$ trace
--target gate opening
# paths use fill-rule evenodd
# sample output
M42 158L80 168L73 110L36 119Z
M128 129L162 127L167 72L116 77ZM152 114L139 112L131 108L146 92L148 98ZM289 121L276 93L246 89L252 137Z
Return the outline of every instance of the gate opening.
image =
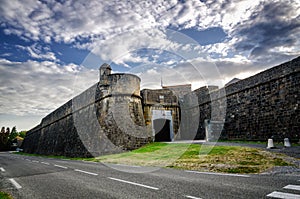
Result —
M153 121L155 136L155 141L158 142L162 142L166 141L168 142L172 140L171 137L170 124L170 120L166 119L157 119Z
M172 111L170 110L152 110L152 127L153 137L153 141L160 142L168 142L173 141L174 137L173 130L173 126Z

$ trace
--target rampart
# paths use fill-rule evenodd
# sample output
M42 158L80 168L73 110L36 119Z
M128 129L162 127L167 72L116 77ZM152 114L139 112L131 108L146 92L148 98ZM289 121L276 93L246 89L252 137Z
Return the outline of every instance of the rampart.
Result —
M262 72L248 78L229 85L224 88L218 89L215 87L202 87L185 96L185 104L182 111L187 118L182 118L193 123L198 122L198 129L196 139L205 139L205 120L218 121L219 124L223 122L224 127L220 135L222 139L257 140L261 140L265 141L267 138L282 139L286 137L296 141L300 139L300 113L299 109L300 99L300 57ZM186 123L183 129L189 129ZM197 117L190 117L195 114Z
M40 124L28 132L23 143L24 152L41 154L62 155L72 157L89 157L135 149L158 138L167 139L206 139L208 130L216 138L236 140L259 140L264 141L269 138L280 140L287 137L294 141L299 141L300 135L300 113L299 109L300 99L300 57L293 60L269 69L253 76L227 85L222 89L215 86L206 86L195 90L183 96L190 89L190 85L177 86L154 90L145 89L140 92L140 78L130 74L111 74L111 67L104 63L100 68L100 78L99 82L43 118ZM171 114L165 121L166 123L159 128L161 120L168 116L162 114ZM154 118L152 112L156 113Z
M63 105L42 119L40 124L28 132L23 144L24 152L29 153L58 155L62 155L72 157L89 157L129 150L138 148L152 140L151 133L145 128L140 93L140 81L139 77L129 74L104 74L99 82Z

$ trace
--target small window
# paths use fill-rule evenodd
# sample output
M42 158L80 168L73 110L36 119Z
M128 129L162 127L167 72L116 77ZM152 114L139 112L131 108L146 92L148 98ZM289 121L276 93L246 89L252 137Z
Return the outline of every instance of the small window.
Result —
M163 100L164 98L163 94L162 96L161 94L159 97L160 100Z

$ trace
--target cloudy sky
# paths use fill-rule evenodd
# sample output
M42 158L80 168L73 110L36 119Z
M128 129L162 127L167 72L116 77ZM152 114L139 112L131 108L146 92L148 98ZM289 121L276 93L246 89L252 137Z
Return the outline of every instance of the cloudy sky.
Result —
M0 126L17 126L17 130L27 130L38 124L43 117L82 91L98 81L98 67L105 62L111 64L114 72L127 72L139 75L142 79L141 88L159 88L162 79L164 85L184 84L191 83L193 89L206 85L214 84L220 87L235 77L244 78L273 66L289 60L300 55L300 2L296 0L225 0L149 1L115 1L111 0L95 1L77 0L73 1L55 0L0 0Z

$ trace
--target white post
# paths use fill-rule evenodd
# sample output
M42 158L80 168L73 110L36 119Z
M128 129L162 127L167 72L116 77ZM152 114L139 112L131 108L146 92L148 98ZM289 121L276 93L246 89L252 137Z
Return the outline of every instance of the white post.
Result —
M290 142L288 138L284 138L284 147L291 147L291 146Z
M273 139L268 139L268 143L267 148L268 149L276 148L274 146Z

